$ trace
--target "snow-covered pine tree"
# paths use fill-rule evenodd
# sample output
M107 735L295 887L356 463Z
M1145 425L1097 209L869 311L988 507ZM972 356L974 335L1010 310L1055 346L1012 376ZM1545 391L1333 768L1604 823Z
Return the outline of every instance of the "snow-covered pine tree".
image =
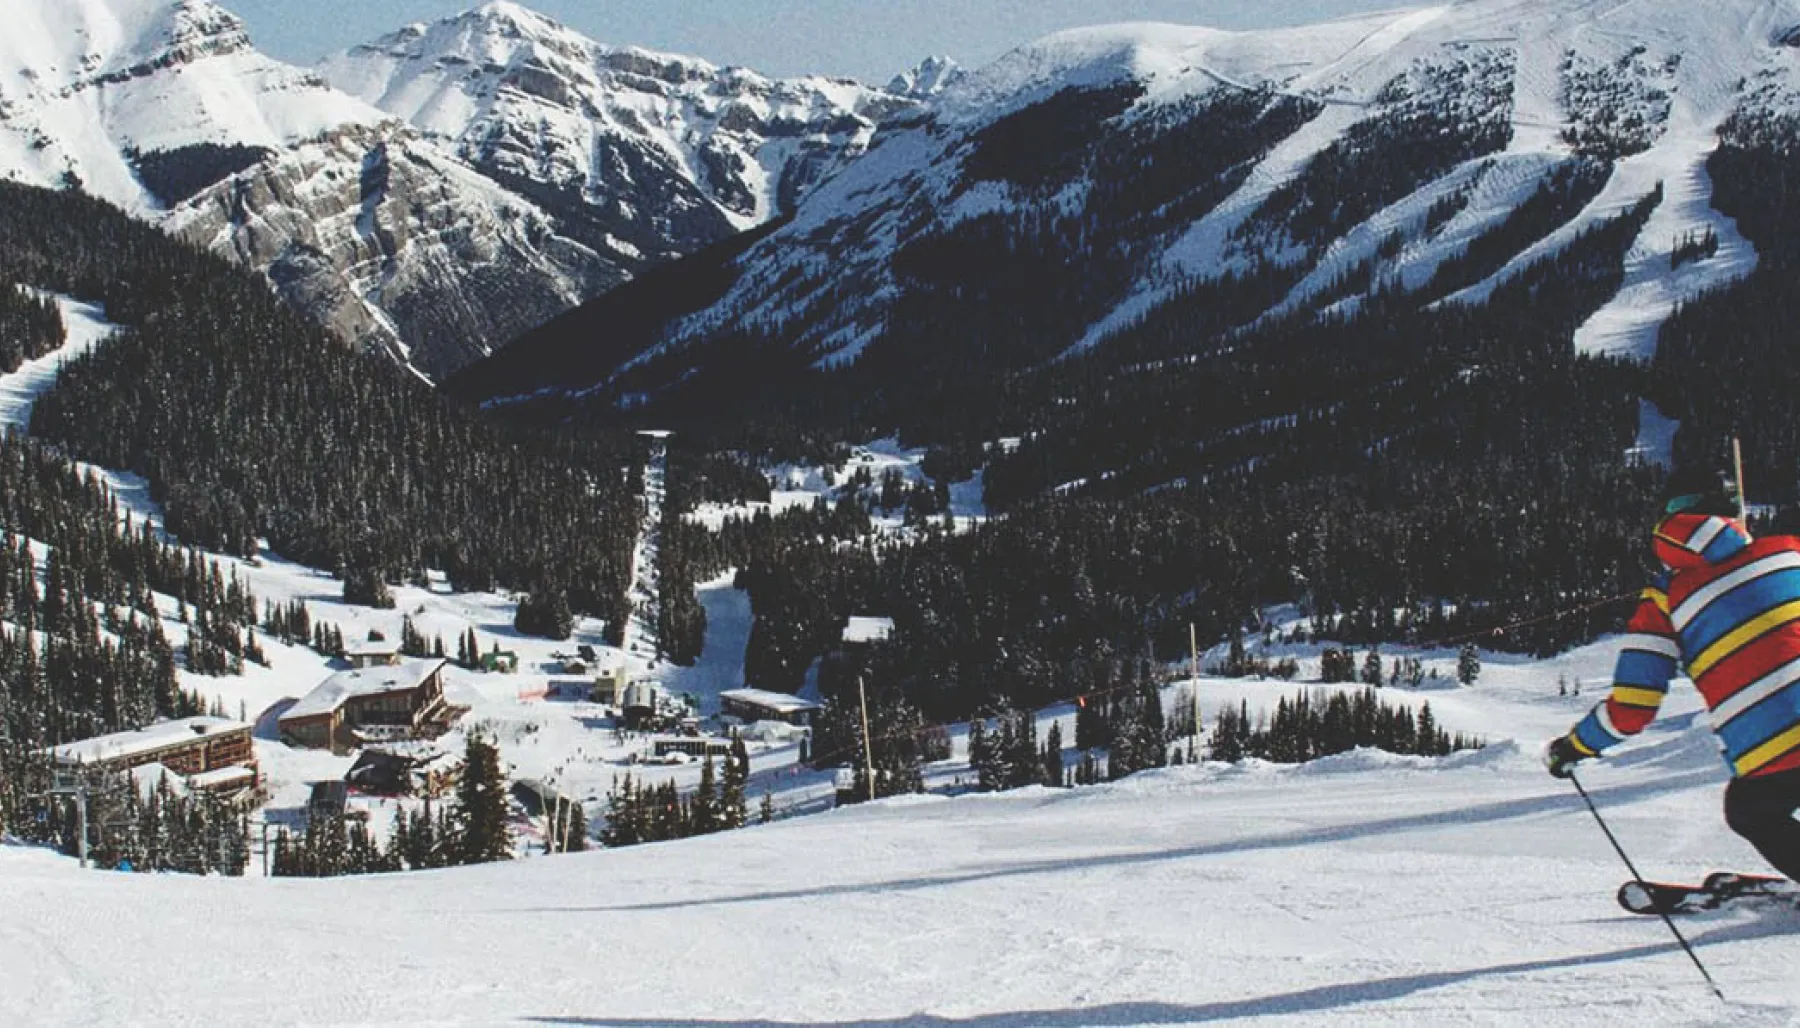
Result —
M507 795L505 779L500 767L498 749L492 742L477 733L469 736L466 744L464 770L457 786L458 807L454 824L455 837L451 848L457 863L469 864L511 859L513 842L507 818Z
M1046 732L1046 737L1041 756L1040 782L1045 785L1059 788L1064 782L1063 750L1060 722L1052 721Z
M1457 666L1457 679L1461 685L1468 686L1474 684L1478 678L1481 671L1481 664L1478 652L1473 642L1466 642L1459 651Z
M693 834L707 834L720 830L717 816L718 800L718 785L713 758L710 753L704 757L698 786L690 799L688 816L689 826Z
M745 794L750 768L750 760L748 750L741 737L734 736L730 754L725 763L721 781L718 815L722 829L733 829L742 827L747 821L746 799Z

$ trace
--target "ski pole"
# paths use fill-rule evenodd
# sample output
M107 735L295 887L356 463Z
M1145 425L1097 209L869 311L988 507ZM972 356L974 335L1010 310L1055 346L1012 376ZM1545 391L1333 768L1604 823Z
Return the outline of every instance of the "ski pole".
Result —
M1568 777L1614 849L1626 865L1633 879L1648 897L1651 890L1605 821L1597 807L1571 768ZM1717 997L1723 1002L1725 996L1696 953L1666 910L1658 906L1657 912Z

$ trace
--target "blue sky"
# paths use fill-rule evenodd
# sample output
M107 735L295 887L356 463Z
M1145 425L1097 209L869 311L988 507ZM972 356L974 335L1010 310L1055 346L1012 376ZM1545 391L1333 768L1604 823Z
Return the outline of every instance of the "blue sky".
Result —
M948 54L964 64L978 66L1022 43L1062 28L1122 21L1168 21L1236 29L1304 23L1357 12L1405 6L1403 0L861 0L523 0L525 5L604 42L636 45L700 57L716 63L742 65L776 76L815 73L850 76L878 84L930 54ZM326 54L371 39L413 21L435 20L478 5L479 0L220 0L246 20L258 47L273 57L309 65Z

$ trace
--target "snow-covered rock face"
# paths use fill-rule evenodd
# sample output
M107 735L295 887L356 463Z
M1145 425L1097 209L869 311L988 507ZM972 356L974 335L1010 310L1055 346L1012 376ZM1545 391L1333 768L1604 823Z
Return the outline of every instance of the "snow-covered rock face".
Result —
M894 77L886 87L889 93L920 99L926 99L935 96L963 79L967 73L956 61L946 56L935 55L926 59L910 70Z
M678 257L780 213L868 145L878 120L916 101L826 78L779 81L693 59L601 46L510 3L496 3L436 25L412 27L327 62L322 72L288 67L257 52L238 18L207 0L13 0L0 33L0 175L50 187L83 188L264 272L284 295L349 340L388 349L434 380L657 262Z
M388 124L374 127L350 126L308 142L204 191L168 216L170 230L264 272L282 295L353 342L388 350L404 363L434 379L484 355L495 340L506 340L628 277L621 263L560 235L553 218L450 158L403 126Z
M169 206L164 186L170 178L191 188L195 163L223 169L347 124L373 124L384 118L379 111L328 87L317 75L276 62L254 51L239 19L206 0L16 0L7 4L0 39L0 175L47 186L79 186L134 211L149 214ZM220 163L215 148L238 148L235 157ZM181 175L161 175L171 163L184 164Z
M205 0L19 0L6 6L6 31L0 34L0 174L44 186L83 188L266 274L279 292L348 340L387 349L430 377L445 375L514 335L627 278L643 258L577 242L542 208L471 171L391 116L328 85L317 73L282 64L257 53L238 18Z
M667 327L659 344L604 382L565 383L584 396L638 404L704 365L703 347L739 333L783 344L823 367L860 359L874 347L904 346L905 299L969 271L947 266L980 247L980 233L1009 232L1014 253L1077 239L1092 252L1068 254L1120 279L1116 292L1083 279L1096 308L1074 312L1066 348L1092 348L1190 287L1232 275L1257 278L1264 312L1344 311L1384 284L1429 288L1435 272L1559 180L1601 178L1546 236L1523 239L1458 298L1478 300L1525 266L1663 188L1664 201L1631 251L1628 292L1576 338L1583 350L1648 356L1659 325L1681 303L1754 268L1755 256L1731 223L1711 209L1703 162L1717 145L1717 130L1763 73L1790 82L1800 67L1800 4L1792 0L1725 0L1700 7L1680 0L1468 1L1248 34L1168 25L1123 25L1056 33L966 75L926 66L889 87L910 93L943 70L924 113L893 120L865 156L813 192L788 224L741 257L736 285L718 302ZM1205 124L1223 118L1258 119L1272 135L1239 166L1187 181L1146 205L1124 198L1160 184L1152 166L1203 164L1187 137L1214 146L1225 137ZM1716 254L1691 264L1669 260L1673 240L1708 233L1722 240ZM1060 219L1068 231L1036 238L1031 233Z
M498 181L533 197L566 219L585 221L649 258L684 252L789 210L840 162L866 149L881 119L912 104L910 99L840 80L820 78L773 80L741 68L719 68L701 60L601 44L512 3L498 2L431 25L415 25L323 61L319 71L335 85L407 121Z

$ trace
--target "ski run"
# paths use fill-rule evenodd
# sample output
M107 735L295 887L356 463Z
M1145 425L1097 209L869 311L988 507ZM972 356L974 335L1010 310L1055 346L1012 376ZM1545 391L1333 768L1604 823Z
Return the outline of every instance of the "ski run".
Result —
M1473 685L1456 685L1457 648L1382 651L1424 662L1428 684L1381 688L1385 703L1430 709L1440 727L1484 740L1485 747L1433 759L1362 749L1304 764L1212 762L1150 770L1105 785L973 793L967 726L951 726L952 756L926 768L927 794L834 809L834 771L803 765L796 738L765 738L751 745L750 802L768 796L772 822L674 842L545 857L540 824L518 818L516 860L470 867L329 879L265 878L260 848L246 878L100 873L44 848L0 844L0 1025L510 1024L686 1028L1000 1028L1162 1025L1800 1025L1800 910L1730 905L1679 919L1721 1000L1659 919L1628 914L1614 898L1629 872L1573 788L1546 775L1539 751L1603 697L1618 641L1603 639L1551 659L1488 654ZM604 646L601 622L578 617L570 640L531 639L513 629L516 595L451 592L443 580L395 587L391 611L344 604L342 581L267 552L255 561L214 558L268 604L299 602L350 640L399 639L404 618L423 636L513 655L516 674L445 669L445 698L467 712L438 744L452 754L476 731L496 742L506 774L577 799L597 818L620 778L694 788L697 765L660 760L588 693L596 670L655 680L709 720L743 679L751 606L729 575L701 586L707 643L694 667L668 667L649 618L633 617L620 648ZM1191 280L1248 266L1240 232L1267 199L1356 122L1398 61L1468 31L1458 3L1258 36L1144 26L1065 33L947 88L946 118L1001 98L1021 104L1055 86L1114 78L1122 61L1166 102L1253 78L1293 89L1330 85L1328 109L1261 159L1217 209L1156 244L1149 273L1074 344L1094 348ZM1769 34L1700 5L1670 36L1719 35L1715 61L1688 61L1662 131L1573 221L1455 299L1472 300L1661 184L1667 197L1628 254L1624 286L1574 337L1581 352L1646 359L1672 310L1753 270L1758 257L1733 223L1715 211L1705 165L1743 69L1733 59ZM242 115L221 138L292 148L339 126L386 124L377 109L236 47L234 28L219 59L187 72L186 90L110 108L67 75L35 87L18 125L78 127L39 146L0 137L0 161L46 182L79 165L95 190L154 213L114 137L115 122L146 118L159 129L138 140L195 146L207 97ZM1646 878L1673 883L1767 867L1720 815L1727 775L1697 695L1682 683L1651 730L1579 773L1607 824ZM1566 147L1550 129L1562 35L1520 36L1525 4L1493 4L1484 26L1521 55L1511 144L1433 188L1470 188L1471 203L1437 243L1403 252L1415 280L1517 206ZM265 640L268 663L225 678L182 673L182 685L250 724L267 795L252 829L294 827L316 782L340 781L355 757L284 744L276 719L337 669L311 649ZM1282 699L1362 687L1321 685L1320 647L1272 645L1256 655L1297 660L1295 681L1182 677L1163 688L1169 712L1197 701L1208 728L1228 709L1266 717ZM912 174L950 181L923 135L901 135L827 183L786 234L820 231ZM68 344L0 379L0 430L23 430L60 366L114 332L102 310L59 297ZM1282 303L1298 310L1439 197L1425 192L1385 208L1330 249ZM877 439L841 468L777 468L772 510L812 503L860 467L919 481L922 454ZM666 450L651 446L631 599L654 611ZM879 279L822 334L821 354L854 357L887 283ZM695 319L781 320L797 299L746 285ZM76 37L49 15L24 21L0 53L11 65ZM93 468L114 490L126 519L160 519L142 480ZM1676 424L1645 403L1638 454L1667 463ZM1581 0L1567 14L1648 32L1631 2ZM979 477L953 491L952 524L964 529L986 517ZM962 194L947 223L1006 209L1013 199L993 189ZM1689 265L1668 259L1676 238L1702 229L1717 237L1717 253ZM381 831L404 800L353 795L347 803ZM773 207L765 168L755 167L747 224ZM1037 716L1073 741L1077 696ZM899 244L886 224L848 261L869 263ZM1271 39L1304 58L1284 77L1268 73ZM1615 40L1596 28L1579 53L1612 59ZM162 625L179 648L188 629L166 596ZM710 525L741 509L708 507L687 516ZM789 281L771 261L744 282ZM1774 10L1735 0L1725 13Z
M1144 772L1107 786L899 798L690 840L449 870L326 880L149 876L84 871L45 850L0 846L0 1024L585 1024L622 1026L1368 1024L1784 1024L1800 1016L1791 942L1800 912L1729 909L1682 919L1728 1002L1715 999L1659 922L1623 912L1613 897L1626 872L1572 790L1544 774L1536 751L1600 696L1614 648L1605 640L1543 662L1489 655L1474 686L1454 686L1455 650L1418 652L1435 676L1422 689L1384 688L1387 702L1430 705L1443 728L1484 736L1486 748L1442 758L1397 757L1366 749L1300 766L1212 763ZM1755 853L1724 828L1717 804L1726 775L1691 689L1678 687L1661 722L1615 757L1583 769L1584 783L1646 875L1693 881L1718 868L1760 869ZM1207 725L1226 707L1266 711L1283 695L1345 686L1203 678L1198 688ZM535 717L541 729L501 743L514 769L539 757L560 703L488 700L476 715ZM257 750L271 777L298 774L301 755L261 738ZM943 792L968 770L961 735L954 756L927 776ZM1042 711L1040 731L1054 718L1072 738L1072 705ZM1312 652L1277 649L1301 657L1302 679L1318 677ZM1188 682L1164 691L1170 710L1186 702ZM213 680L215 691L268 684Z

